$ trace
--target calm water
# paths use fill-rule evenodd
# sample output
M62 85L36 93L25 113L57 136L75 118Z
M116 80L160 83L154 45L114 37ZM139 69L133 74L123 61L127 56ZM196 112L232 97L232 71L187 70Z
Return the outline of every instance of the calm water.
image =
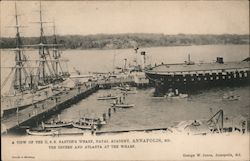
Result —
M127 102L135 104L135 107L127 109L118 109L116 113L112 113L112 117L108 120L108 124L103 127L103 130L119 130L131 128L167 127L176 121L194 119L208 119L210 116L209 108L212 108L214 113L220 109L224 109L224 114L230 117L241 115L248 117L250 117L249 110L249 87L239 87L235 88L216 88L200 92L192 95L187 99L175 99L171 100L167 99L152 98L153 89L139 90L137 94L128 95ZM187 59L187 55L190 54L193 61L197 62L201 61L206 62L211 62L215 60L217 56L223 56L225 61L240 61L248 57L249 51L249 45L218 45L210 46L196 46L174 47L169 47L147 48L141 49L147 51L147 62L152 64L164 62L165 63L177 63L182 62ZM128 63L133 63L133 59L135 56L133 49L124 49L120 50L65 50L63 57L69 59L68 65L70 71L74 72L73 67L77 68L83 73L88 73L89 71L102 72L112 71L114 66L122 66L124 58L128 58ZM107 113L109 107L112 101L98 101L96 97L112 92L117 92L110 90L99 90L99 91L69 108L60 112L61 119L69 120L73 119L77 120L81 116L102 116L103 113ZM1 53L1 66L10 66L13 59L13 55L9 54L11 52L3 51ZM240 96L240 101L223 101L222 98L223 94L228 93L228 91ZM8 71L5 67L1 72L2 82ZM28 50L28 54L30 58L35 56ZM57 118L57 116L52 116L51 120Z
M135 107L127 109L119 109L114 113L112 113L111 117L108 121L108 124L103 127L103 130L124 130L132 128L143 128L162 127L166 127L177 121L195 119L209 119L211 116L209 108L212 108L214 113L218 111L219 109L223 109L226 116L232 117L240 115L247 117L249 117L249 88L217 88L211 90L203 91L200 93L192 95L186 99L177 99L155 98L152 97L153 89L142 90L138 90L138 94L130 94L127 98L127 102L135 104ZM97 97L111 92L113 90L101 90L96 93L74 105L72 107L62 111L60 115L62 119L68 120L75 119L77 120L80 116L102 116L103 113L107 113L110 106L111 101L103 101L97 100ZM241 96L240 101L222 101L222 94L232 91L237 95ZM51 118L56 119L57 115Z
M222 56L225 61L240 61L244 59L249 56L249 45L204 45L202 46L187 46L169 47L165 47L143 48L138 51L146 51L146 64L159 64L163 62L166 63L179 63L183 62L188 59L188 54L190 54L193 61L198 62L202 61L205 62L211 62L217 59L215 57ZM135 54L133 49L122 49L118 50L69 50L63 51L63 58L69 59L68 66L70 72L74 72L73 67L79 70L83 73L94 72L107 72L112 71L114 66L123 66L125 57L129 60L127 64L133 64L133 59L135 58ZM14 64L14 56L13 51L1 50L1 66L10 66ZM38 52L29 50L25 52L29 59L37 59ZM9 70L5 69L2 71L2 78L6 76ZM143 58L138 56L138 61L141 62Z

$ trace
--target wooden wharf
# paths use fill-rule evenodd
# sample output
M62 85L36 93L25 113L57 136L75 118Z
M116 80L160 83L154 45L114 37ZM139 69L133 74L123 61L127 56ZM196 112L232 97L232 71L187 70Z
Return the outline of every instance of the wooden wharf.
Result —
M24 126L35 121L36 122L38 123L38 121L43 119L48 116L58 111L68 107L84 98L98 90L98 84L89 83L87 84L83 84L76 87L72 89L59 92L59 93L54 96L42 101L38 102L35 104L29 106L22 110L18 111L18 110L14 113L11 115L6 116L1 118L1 133L7 132L8 130Z
M117 79L109 80L99 80L96 82L90 82L84 83L73 88L68 90L62 90L52 97L51 97L28 106L25 108L21 110L17 110L11 114L7 116L1 118L1 133L5 133L10 130L12 129L19 128L25 128L30 127L26 125L28 125L36 123L38 123L46 118L51 115L61 110L69 107L73 104L78 102L79 101L95 92L99 89L104 89L123 84L132 84L134 79L130 78L115 78Z

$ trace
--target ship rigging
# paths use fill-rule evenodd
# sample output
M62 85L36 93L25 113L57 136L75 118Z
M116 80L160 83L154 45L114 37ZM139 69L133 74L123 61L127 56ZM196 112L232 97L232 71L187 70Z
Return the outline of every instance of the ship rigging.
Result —
M57 85L61 83L69 77L69 73L64 70L61 65L62 60L61 57L61 52L58 47L63 45L58 44L55 31L55 24L53 27L54 31L53 36L53 44L49 44L44 33L44 29L43 24L48 22L43 21L42 12L42 6L40 1L39 12L39 19L38 23L40 24L40 35L39 39L40 43L33 45L24 45L21 38L20 31L21 26L19 24L18 13L17 9L17 5L15 2L15 23L16 33L15 37L16 41L16 48L13 50L15 54L15 63L14 67L10 67L11 71L10 72L1 85L1 116L7 114L18 113L18 111L29 106L29 105L33 105L37 102L47 99L58 93L58 92L53 90L53 85L57 84ZM38 49L39 60L34 60L30 59L24 51L30 47ZM3 89L9 81L11 79L10 85L10 89L5 93ZM50 52L50 48L53 48L53 56Z

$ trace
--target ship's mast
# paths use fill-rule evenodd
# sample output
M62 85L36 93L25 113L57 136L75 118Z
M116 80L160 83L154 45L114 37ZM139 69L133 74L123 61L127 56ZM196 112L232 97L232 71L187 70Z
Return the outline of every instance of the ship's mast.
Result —
M39 20L40 24L40 42L41 46L39 46L39 54L41 59L40 64L41 62L42 76L42 80L44 84L45 78L45 63L46 59L45 61L46 57L44 51L44 46L42 45L43 43L43 24L42 13L41 2L40 0L39 12L40 22Z
M27 85L29 75L26 69L26 68L30 68L29 67L26 56L24 55L23 50L23 46L20 34L20 28L23 27L19 25L19 21L18 17L20 16L17 11L17 5L15 1L15 8L14 6L15 12L14 16L15 20L15 25L11 27L17 28L16 29L15 39L16 47L15 49L11 49L14 51L15 55L15 66L10 68L12 68L12 69L10 73L6 78L1 86L1 87L5 86L5 85L8 81L13 71L14 73L14 77L11 82L11 87L9 92L13 92L13 88L15 93L18 92L22 92L28 88L24 87ZM32 88L32 83L30 83L30 88Z
M59 74L59 70L58 72L59 65L60 51L59 53L58 49L56 45L54 45L53 52L53 56L55 60L55 73L58 78ZM53 22L53 39L54 39L53 43L56 44L57 44L57 39L56 35L55 22Z
M15 25L16 29L16 50L15 48L16 55L15 57L16 63L15 80L14 78L15 84L14 89L16 89L20 91L22 91L22 71L23 65L22 54L21 47L22 43L21 41L19 28L20 28L18 19L17 8L16 1L15 3L15 13L16 27Z
M70 76L69 75L68 71L64 71L61 65L61 62L64 61L60 59L61 57L61 52L58 48L58 46L61 46L61 44L58 44L56 33L56 31L55 20L53 23L53 55L54 61L55 74L58 80L62 80L62 78L66 77ZM65 62L68 60L64 60ZM60 69L60 74L59 72Z
M135 59L134 57L135 61L134 59L135 65L136 66L138 66L138 60L137 56L139 48L137 47L134 48L135 52Z
M53 66L54 65L50 65L53 67L50 67L50 66L47 59L47 55L48 55L50 59L50 56L48 48L51 44L47 44L47 43L46 39L44 35L43 24L47 22L45 22L43 21L42 12L42 7L41 2L40 0L39 13L39 19L38 23L40 24L40 39L39 50L40 62L38 71L38 75L39 79L43 85L51 83L51 80L52 82L55 75L55 70ZM50 74L51 74L51 77L49 79L46 75L46 71L45 66L46 65L48 69Z

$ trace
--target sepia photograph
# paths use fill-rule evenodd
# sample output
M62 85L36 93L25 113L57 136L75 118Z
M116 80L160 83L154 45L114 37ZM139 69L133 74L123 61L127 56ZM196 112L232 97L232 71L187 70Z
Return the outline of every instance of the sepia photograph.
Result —
M249 12L249 1L245 0L233 1L121 1L94 1L82 0L72 1L48 0L32 1L13 1L1 0L0 5L0 15L1 119L1 161L41 160L141 160L250 160L249 138L250 126L250 99Z

